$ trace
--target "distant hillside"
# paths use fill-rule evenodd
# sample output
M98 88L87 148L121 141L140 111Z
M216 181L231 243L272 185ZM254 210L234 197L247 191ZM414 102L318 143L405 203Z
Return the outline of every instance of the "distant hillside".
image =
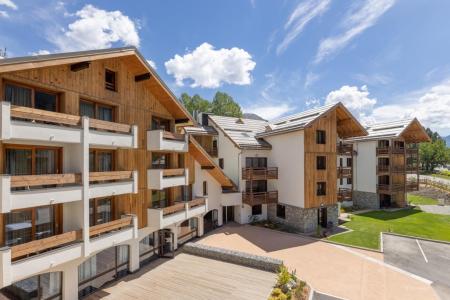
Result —
M252 113L245 113L241 116L245 119L250 119L257 120L266 121L266 120L256 114Z
M450 147L450 135L442 138L445 140L447 147Z

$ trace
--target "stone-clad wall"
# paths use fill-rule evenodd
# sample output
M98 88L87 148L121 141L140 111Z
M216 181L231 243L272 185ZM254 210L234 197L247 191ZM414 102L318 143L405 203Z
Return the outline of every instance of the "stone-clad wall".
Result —
M366 192L354 190L353 193L352 199L353 201L353 205L361 209L379 209L380 207L380 202L378 198L378 194L376 193Z
M285 207L285 219L277 217L276 212L277 206L276 204L268 205L268 219L273 222L281 223L292 228L301 232L312 232L316 230L318 225L318 208L307 208L309 209L283 204ZM333 226L337 226L338 222L338 204L327 206L327 220L332 222Z
M283 264L282 260L264 256L254 255L247 253L204 245L200 244L192 243L187 243L182 247L183 252L194 255L237 264L258 269L271 272L276 272L280 269L278 268Z

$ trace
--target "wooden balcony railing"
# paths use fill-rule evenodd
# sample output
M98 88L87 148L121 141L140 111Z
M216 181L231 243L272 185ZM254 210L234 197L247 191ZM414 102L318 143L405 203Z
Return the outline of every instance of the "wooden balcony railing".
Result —
M178 168L176 169L163 169L163 177L169 177L180 176L184 176L185 174L185 169L183 168Z
M11 259L15 260L22 257L25 257L59 247L81 240L82 237L81 230L76 231L72 231L37 240L22 244L13 246L11 248Z
M353 145L351 144L347 144L343 143L345 144L337 144L337 154L340 155L352 155L353 153Z
M396 192L403 191L405 187L405 185L403 184L377 184L377 191L380 192Z
M393 146L389 146L387 147L377 147L376 150L376 154L379 155L400 154L406 153L405 152L405 148L403 147Z
M337 196L338 201L343 202L341 201L351 200L352 198L352 190L348 188L339 188Z
M34 121L38 121L56 124L56 125L81 126L81 117L79 116L43 110L28 107L18 106L11 106L11 117L27 120ZM113 131L121 133L131 133L131 125L124 124L94 119L89 119L89 124L90 128L101 130Z
M24 187L31 187L49 185L58 185L77 184L81 184L81 173L67 173L65 174L54 174L32 175L17 175L11 176L11 188ZM109 181L131 179L133 172L131 171L112 171L108 172L89 172L89 182L105 181Z
M339 167L337 168L338 176L341 177L347 177L352 175L352 167Z
M270 167L266 168L242 168L242 174L243 180L261 180L274 179L278 179L278 167Z
M377 165L377 172L381 173L382 172L389 172L390 170L390 166L388 165Z
M170 140L185 141L185 134L175 133L167 131L163 131L163 138L166 139Z
M196 198L198 199L194 199L190 201L188 201L188 208L191 209L198 206L202 206L205 205L206 202L205 198Z
M243 203L253 206L252 205L276 203L278 202L278 191L272 191L268 192L243 192L242 195L242 199Z
M180 202L173 205L166 207L162 208L163 212L163 216L165 216L176 213L180 212L184 210L185 210L185 204L184 202Z
M133 218L132 216L128 216L123 218L122 218L109 222L92 226L89 229L89 235L90 237L117 230L127 227L131 226L133 223Z

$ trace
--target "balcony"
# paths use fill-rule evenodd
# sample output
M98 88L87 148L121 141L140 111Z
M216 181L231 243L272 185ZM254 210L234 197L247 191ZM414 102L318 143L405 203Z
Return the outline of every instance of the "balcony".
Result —
M90 249L91 253L94 252L109 248L118 244L124 242L128 240L137 238L138 234L138 230L137 217L133 215L123 215L122 218L105 223L92 226L89 229L90 245Z
M337 200L340 202L347 201L351 201L352 199L352 190L347 188L339 188L337 196Z
M377 184L377 193L392 193L404 191L405 187L405 185L403 184Z
M344 178L353 176L352 175L352 167L343 167L341 166L337 168L337 172L339 177L344 177Z
M277 203L278 201L278 191L272 191L268 192L242 192L242 202L248 205L253 206L253 205L266 204Z
M376 148L376 152L377 156L383 156L393 154L404 154L405 152L405 148L403 147L393 146L390 146L386 147L378 147Z
M188 174L188 169L179 168L177 169L148 169L147 174L148 188L153 189L161 190L165 188L184 185L189 185Z
M3 247L0 251L0 267L2 271L0 286L6 286L14 282L31 276L62 264L82 257L81 230L68 232L10 247Z
M188 152L188 135L175 133L170 132L162 130L148 130L147 133L147 149L150 151L157 151L180 152Z
M1 117L0 132L2 140L9 140L60 143L78 144L85 141L92 146L101 146L131 148L137 148L137 126L99 120L67 114L19 106L13 106L6 102L1 102L0 108L1 112ZM81 128L89 128L89 130L84 130Z
M390 166L388 165L377 165L377 173L389 173L390 171Z
M263 180L274 179L278 179L278 169L279 168L275 167L266 168L268 167L264 168L242 168L242 179L245 180Z
M83 187L81 173L70 173L66 174L25 175L16 176L0 175L0 188L1 192L0 213L6 213L16 209L64 203L82 200ZM114 171L112 172L91 172L89 175L89 198L113 196L131 193L137 193L137 171ZM10 190L13 188L25 188L22 190Z
M166 207L162 208L148 208L147 213L148 226L153 230L158 230L196 216L198 216L208 212L208 202L206 198L201 197L190 201L177 203L171 206Z
M343 144L337 144L337 154L340 155L346 155L350 156L353 155L353 145L351 144L341 143Z

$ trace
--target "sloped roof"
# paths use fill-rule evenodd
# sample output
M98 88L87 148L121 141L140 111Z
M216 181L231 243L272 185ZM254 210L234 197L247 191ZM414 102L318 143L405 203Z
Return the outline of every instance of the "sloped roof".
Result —
M365 136L358 137L347 139L351 141L374 140L396 138L402 138L407 141L414 142L424 142L429 141L428 135L423 127L420 123L415 117L410 119L398 120L396 121L380 123L373 124L367 127L366 128L369 135Z
M156 72L142 55L135 47L124 47L72 52L59 53L43 55L30 56L10 58L0 59L0 73L10 72L69 64L104 59L122 57L131 57L134 59L131 63L139 65L139 70L143 73L148 72L152 75L149 83L154 90L158 95L158 99L165 105L169 106L171 111L176 119L181 119L185 118L196 124L196 122L185 108Z
M202 126L200 125L196 127L192 126L187 126L182 128L187 132L185 133L188 133L194 135L214 135L214 136L218 135L218 133L214 127L210 126Z
M271 149L271 145L267 142L260 138L256 137L257 133L265 131L263 130L270 124L266 121L250 119L220 116L214 115L209 115L209 119L221 130L223 131L225 135L229 137L232 142L239 148L252 149Z

